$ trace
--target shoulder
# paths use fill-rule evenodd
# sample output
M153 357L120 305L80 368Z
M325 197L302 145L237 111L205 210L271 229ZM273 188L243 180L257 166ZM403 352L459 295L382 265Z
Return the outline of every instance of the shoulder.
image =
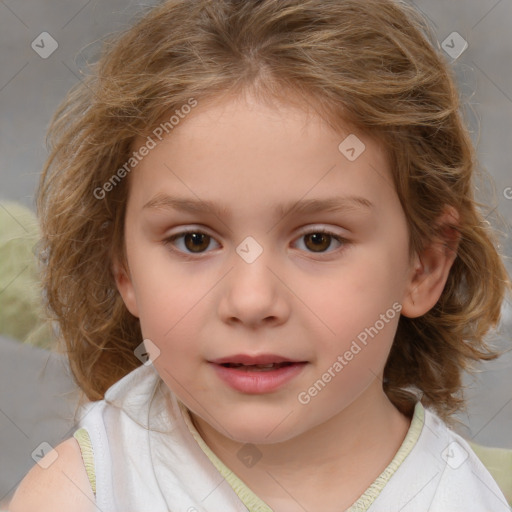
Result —
M79 445L75 438L70 438L55 447L54 451L47 454L29 472L21 482L8 508L9 512L31 512L35 510L39 512L53 512L57 510L79 512L92 512L96 510L95 499L83 462Z
M426 433L425 437L429 441L425 447L429 449L428 454L433 464L432 466L439 476L439 480L436 479L436 489L434 495L434 502L439 508L449 504L454 505L453 500L457 501L457 506L466 505L466 510L509 510L506 500L492 476L465 439L445 425L435 414L427 412L425 419ZM428 467L424 461L423 469Z

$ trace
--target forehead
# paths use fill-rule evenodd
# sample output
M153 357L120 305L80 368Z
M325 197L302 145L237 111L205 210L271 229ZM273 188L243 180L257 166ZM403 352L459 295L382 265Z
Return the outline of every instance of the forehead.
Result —
M175 126L159 140L151 133L157 144L140 162L130 176L132 193L144 204L158 196L178 193L190 199L210 200L228 208L230 204L274 205L301 199L316 199L337 194L357 196L377 203L388 195L391 200L394 192L386 151L379 142L365 133L355 132L349 128L333 129L314 110L301 108L295 104L262 102L252 97L200 102L188 115L183 115ZM134 151L143 146L147 139L138 138L133 145ZM172 111L161 120L172 117Z

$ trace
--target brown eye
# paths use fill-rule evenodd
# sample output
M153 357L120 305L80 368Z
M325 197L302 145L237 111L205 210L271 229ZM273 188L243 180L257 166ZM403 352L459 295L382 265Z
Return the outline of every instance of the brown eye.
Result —
M305 244L307 247L315 252L322 252L326 250L330 246L332 237L330 235L323 233L314 233L305 235L305 240L306 240Z
M164 245L172 246L172 250L181 254L185 257L196 254L197 255L209 252L210 242L216 240L206 233L195 230L191 230L175 234L169 237L163 241ZM349 241L331 232L319 229L315 231L310 231L301 235L298 240L304 240L303 244L305 248L301 248L307 252L320 254L334 252L335 248L330 250L333 241L337 242L338 247L349 245Z
M206 234L202 233L187 233L184 238L184 242L186 247L193 252L201 252L209 246L210 237Z
M210 245L212 237L205 233L198 231L189 231L185 232L179 233L168 238L164 241L165 244L176 245L181 245L185 248L177 248L182 252L189 254L199 254L204 252ZM182 244L175 243L178 239L182 239Z
M339 246L348 245L348 241L337 235L328 231L319 230L303 233L299 239L304 239L303 245L307 251L315 253L334 252L327 250L331 247L333 239Z

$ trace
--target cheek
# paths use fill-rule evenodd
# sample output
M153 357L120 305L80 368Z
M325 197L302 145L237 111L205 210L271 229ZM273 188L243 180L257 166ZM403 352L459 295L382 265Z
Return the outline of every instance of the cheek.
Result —
M305 283L305 287L299 291L300 296L307 297L306 303L316 315L320 319L324 320L326 331L332 330L338 335L349 332L353 334L356 327L363 328L373 323L395 303L401 300L404 283L402 276L403 268L397 262L393 255L375 247L375 252L370 248L366 254L360 252L344 264L339 266L338 270L315 282L315 286Z
M391 347L400 315L403 281L400 276L403 271L400 255L391 246L374 244L356 253L327 278L317 282L317 286L306 289L301 290L302 296L308 297L307 304L316 317L309 321L309 330L314 329L320 371L330 368L337 360L338 356L342 356L343 371L336 374L345 376L337 380L346 382L361 378L361 371L378 373L384 365Z
M149 339L157 346L160 352L154 364L161 375L169 374L179 381L191 380L195 372L190 369L199 359L200 350L197 333L206 321L206 313L204 307L208 297L204 295L213 287L207 278L196 273L190 274L180 269L174 269L161 258L154 258L151 263L149 260L138 262L137 270L134 269L134 279L136 286L141 329L144 338Z
M164 339L167 334L192 307L194 299L198 300L196 286L178 266L173 265L163 249L158 247L142 243L134 248L129 256L130 267L133 281L142 330L145 337L160 339Z

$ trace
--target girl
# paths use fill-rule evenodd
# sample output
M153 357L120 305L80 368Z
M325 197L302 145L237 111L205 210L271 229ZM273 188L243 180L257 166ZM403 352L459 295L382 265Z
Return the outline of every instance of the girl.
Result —
M493 236L473 197L474 150L460 115L457 90L447 65L429 42L429 32L421 18L405 4L392 0L168 0L146 14L136 25L108 44L93 74L75 88L59 110L51 128L53 147L41 179L39 203L43 235L44 283L50 310L58 321L76 380L87 396L76 434L52 451L26 476L11 505L11 511L36 510L167 511L372 511L509 511L502 492L466 442L448 427L452 415L463 406L461 376L472 362L496 357L483 338L499 321L501 304L510 285Z

